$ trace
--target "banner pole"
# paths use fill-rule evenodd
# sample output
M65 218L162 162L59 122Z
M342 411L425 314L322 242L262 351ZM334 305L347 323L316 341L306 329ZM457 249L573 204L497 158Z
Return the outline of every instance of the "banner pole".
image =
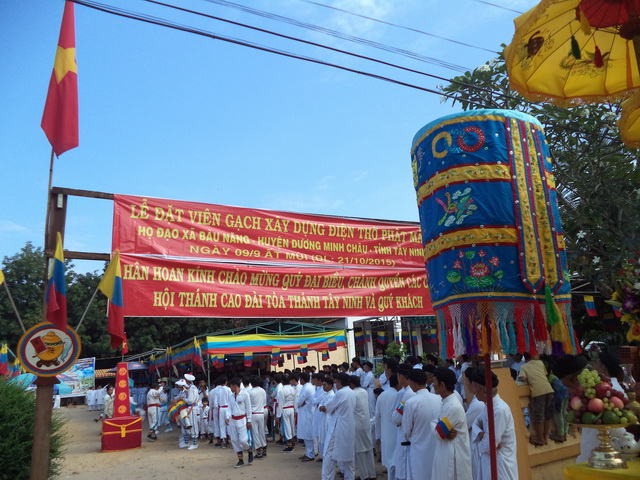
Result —
M5 279L4 285L9 298L10 302L17 317L19 323L23 332L23 333L27 331L26 330L20 316L13 299L8 287L6 280Z
M53 400L53 385L59 382L56 377L39 377L35 380L36 388L35 415L30 476L30 480L44 480L48 479L50 443L50 434L52 418ZM45 287L48 282L49 259L46 253L49 238L52 182L54 162L54 152L53 147L51 151L47 196L45 224L45 240L44 244L45 260L44 281ZM46 302L47 288L45 288L42 300L43 309L41 318L46 322Z
M86 316L88 312L88 310L94 299L97 293L98 289L97 286L84 312L75 330L78 331Z
M490 352L491 346L491 323L488 314L484 320L485 331L482 333L487 335L488 339L487 344L487 350L484 355L485 383L486 401L488 421L488 425L490 458L490 471L492 480L498 480L497 461L496 434L495 430L494 415L492 375Z

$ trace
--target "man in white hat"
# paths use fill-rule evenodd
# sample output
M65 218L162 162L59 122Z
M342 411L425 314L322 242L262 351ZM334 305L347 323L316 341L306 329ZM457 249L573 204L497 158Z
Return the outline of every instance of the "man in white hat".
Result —
M198 449L199 423L199 419L200 409L198 405L199 399L199 392L198 387L194 384L195 378L192 374L186 373L184 377L187 384L186 393L184 400L187 404L187 410L191 426L189 431L191 443L189 446L189 438L184 438L189 450Z
M181 429L181 434L179 438L179 448L186 448L189 446L190 434L190 425L186 425L189 421L188 417L183 420L179 416L176 420ZM188 385L185 379L180 379L174 383L174 387L177 391L177 394L173 397L172 404L176 404L180 401L186 401Z

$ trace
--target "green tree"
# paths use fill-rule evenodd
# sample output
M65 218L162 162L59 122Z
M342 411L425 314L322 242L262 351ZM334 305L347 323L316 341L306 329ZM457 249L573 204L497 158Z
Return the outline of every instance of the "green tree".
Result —
M35 395L31 392L27 392L21 387L15 384L0 381L0 480L28 479L31 466L31 456L35 416ZM49 456L50 460L48 478L55 478L59 477L64 457L65 434L63 430L65 420L62 415L54 414L52 419Z
M20 252L10 257L4 257L2 268L5 275L5 281L26 329L41 321L43 301L45 270L43 249L34 247L31 242L27 242ZM0 288L0 340L6 341L13 349L22 334L17 318L4 286Z

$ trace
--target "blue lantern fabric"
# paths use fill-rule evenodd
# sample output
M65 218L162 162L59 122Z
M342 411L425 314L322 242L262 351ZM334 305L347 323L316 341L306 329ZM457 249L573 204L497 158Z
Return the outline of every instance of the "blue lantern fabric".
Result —
M540 122L527 114L505 110L475 110L443 117L428 124L415 135L411 153L414 184L416 191L430 292L438 323L438 335L441 355L447 358L464 353L479 353L486 349L508 353L541 351L552 344L568 353L577 350L570 314L570 291L564 242L557 204L557 196L549 151ZM488 334L482 326L488 316L492 333Z

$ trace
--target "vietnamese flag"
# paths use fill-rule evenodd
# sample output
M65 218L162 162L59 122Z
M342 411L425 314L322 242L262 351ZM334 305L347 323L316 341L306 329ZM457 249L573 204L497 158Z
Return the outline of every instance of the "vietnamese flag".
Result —
M108 313L108 331L111 336L111 345L112 349L116 349L122 345L122 354L128 353L128 349L124 327L123 299L121 269L118 250L116 250L108 267L98 287L109 299L110 303Z
M46 296L46 319L65 332L67 328L67 308L66 291L65 272L62 241L61 234L57 231L56 248L52 266L50 271Z
M42 119L41 126L52 146L54 152L57 156L79 145L78 110L78 91L74 18L74 6L72 2L66 1L55 59Z

